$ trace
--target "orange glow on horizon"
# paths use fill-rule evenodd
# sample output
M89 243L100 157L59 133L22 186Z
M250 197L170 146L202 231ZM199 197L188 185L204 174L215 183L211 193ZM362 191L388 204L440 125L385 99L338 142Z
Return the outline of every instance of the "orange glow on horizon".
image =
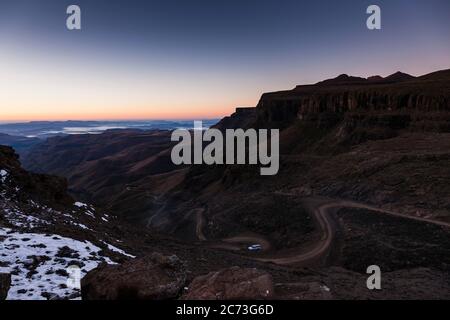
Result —
M229 115L234 111L228 113L203 113L199 112L189 113L162 113L124 114L111 114L101 113L77 114L69 114L71 113L63 114L38 114L16 115L14 114L6 116L0 116L0 121L4 121L8 122L15 121L60 121L75 120L86 121L93 120L104 121L113 120L111 121L126 120L136 121L143 120L178 120L211 119L219 119Z
M236 107L226 107L222 106L210 107L183 108L180 106L176 108L165 107L157 108L148 108L152 111L143 111L143 108L137 107L110 108L115 110L106 111L107 108L89 108L93 111L86 111L84 107L82 112L74 112L69 107L67 112L62 111L54 112L47 110L40 112L33 111L31 112L18 112L15 110L28 110L28 108L14 108L8 112L0 111L0 122L17 122L40 121L65 121L69 120L92 121L110 121L128 120L132 121L149 120L195 120L220 119L231 114L235 111Z
M133 64L120 68L120 60L109 63L102 61L85 63L82 58L72 59L62 54L53 59L47 56L23 54L14 54L8 51L0 53L0 66L2 70L0 77L0 88L5 89L0 96L0 122L84 120L173 120L216 119L232 114L238 105L255 105L261 93L256 85L251 91L243 85L244 80L235 79L223 74L213 73L204 70L195 74L195 82L192 78L192 73L187 71L175 74L174 70Z

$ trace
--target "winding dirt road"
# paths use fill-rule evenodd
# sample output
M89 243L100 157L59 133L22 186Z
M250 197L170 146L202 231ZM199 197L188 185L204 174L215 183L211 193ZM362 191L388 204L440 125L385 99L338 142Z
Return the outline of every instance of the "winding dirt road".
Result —
M309 198L304 200L307 206L311 211L320 227L322 234L320 240L305 252L284 257L276 256L269 258L250 257L255 260L283 265L297 264L306 265L320 261L326 258L330 251L331 246L335 238L338 223L334 221L332 213L341 208L354 208L365 209L407 219L438 225L444 227L450 228L450 223L402 214L360 203L343 200L335 200L323 198ZM232 243L246 243L253 244L258 243L262 245L264 250L270 248L270 243L263 237L243 235L239 235L232 238L222 239L221 241L229 246ZM201 232L203 224L203 218L198 214L196 232L199 239L206 240ZM232 250L239 250L237 247Z
M322 235L319 241L309 251L296 255L284 257L264 258L255 258L255 260L266 262L270 262L281 265L307 263L314 262L323 257L328 253L331 244L334 238L335 232L336 230L330 216L330 210L336 208L336 203L331 203L329 204L323 204L315 208L313 211L315 218L319 225L322 231Z
M407 219L428 223L450 228L450 223L439 221L397 213L368 205L350 201L340 200L328 200L328 202L315 207L313 211L315 217L319 224L322 231L322 237L312 249L307 252L297 255L287 257L267 258L255 258L259 261L270 262L283 265L292 264L307 264L321 259L329 253L329 249L335 237L336 229L336 225L331 214L333 210L335 211L342 208L352 208L365 209Z

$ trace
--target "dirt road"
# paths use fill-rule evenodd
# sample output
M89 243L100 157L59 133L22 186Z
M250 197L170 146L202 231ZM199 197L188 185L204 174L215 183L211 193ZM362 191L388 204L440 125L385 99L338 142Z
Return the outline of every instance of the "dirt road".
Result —
M343 200L337 200L322 198L304 198L305 202L313 214L321 230L321 239L315 243L313 247L307 249L307 251L283 257L277 256L264 258L250 257L255 260L283 265L297 264L300 265L307 265L319 261L327 256L330 251L331 245L335 239L337 227L337 223L333 218L333 212L342 208L356 208L365 209L407 219L438 225L444 227L450 228L450 223L398 213L368 205L351 201ZM234 243L243 243L254 244L258 243L262 245L264 251L270 248L270 243L263 237L256 235L243 235L245 234L221 240L222 243L226 243L228 248L235 250L239 250L241 246L232 247ZM197 217L197 224L196 231L197 237L201 240L206 240L202 233L203 219L201 213Z

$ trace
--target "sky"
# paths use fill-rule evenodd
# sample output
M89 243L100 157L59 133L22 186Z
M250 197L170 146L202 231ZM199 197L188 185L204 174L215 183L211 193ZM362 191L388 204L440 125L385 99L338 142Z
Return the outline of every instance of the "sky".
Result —
M388 75L397 71L420 75L450 67L450 0L343 0L339 1L263 0L159 0L0 0L0 121L33 120L191 119L219 118L231 114L237 106L255 106L263 92L290 89L299 84L313 83L345 73L357 76ZM82 13L82 31L69 31L66 27L66 8L73 3L79 5ZM366 26L366 9L372 3L381 7L382 30L368 30Z

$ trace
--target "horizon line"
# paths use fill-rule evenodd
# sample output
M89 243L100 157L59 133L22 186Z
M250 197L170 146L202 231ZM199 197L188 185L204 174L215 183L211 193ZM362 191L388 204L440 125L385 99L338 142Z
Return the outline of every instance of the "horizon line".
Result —
M15 123L21 123L44 122L99 122L132 121L138 122L151 121L200 121L207 120L205 121L219 120L226 116L220 117L205 117L183 118L124 118L105 118L97 119L93 118L89 119L75 119L77 118L69 119L71 118L65 119L51 119L53 120L47 119L48 120L42 119L38 120L26 119L4 120L0 120L0 124Z

